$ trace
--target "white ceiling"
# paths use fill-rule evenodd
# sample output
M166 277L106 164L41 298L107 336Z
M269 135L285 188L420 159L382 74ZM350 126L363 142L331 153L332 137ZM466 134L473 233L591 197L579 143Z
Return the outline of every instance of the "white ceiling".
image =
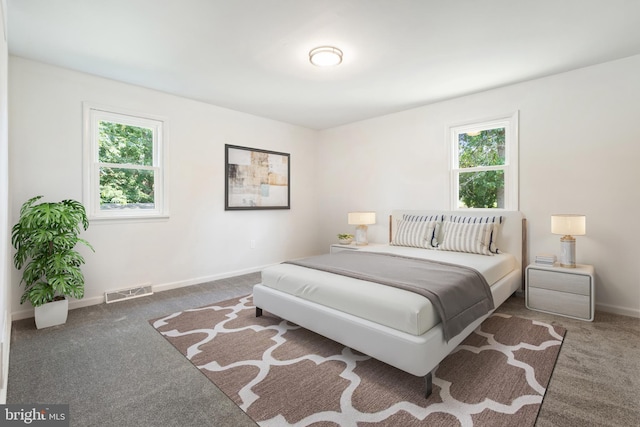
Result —
M8 40L11 54L175 94L228 108L315 129L323 129L464 95L620 58L640 54L640 0L217 0L7 0ZM344 50L343 64L324 70L310 65L307 53L314 47L330 44Z

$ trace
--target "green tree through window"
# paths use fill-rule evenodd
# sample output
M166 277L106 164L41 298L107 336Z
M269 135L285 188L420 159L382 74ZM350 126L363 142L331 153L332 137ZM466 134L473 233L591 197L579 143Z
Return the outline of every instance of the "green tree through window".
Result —
M87 103L83 103L84 130L83 197L87 213L90 219L166 218L168 214L168 204L165 192L165 151L166 143L165 126L166 120L162 117Z
M465 172L461 170L505 165L505 127L474 132L462 133L458 134L458 161L460 170L459 177L459 199L466 208L504 208L504 191L505 179L503 170L484 170Z
M154 171L135 168L123 167L124 166L153 166L153 130L140 127L104 121L100 121L98 127L99 162L103 165L100 168L100 203L101 209L114 205L122 205L135 204L139 207L154 203Z
M518 210L518 111L512 114L485 120L456 125L449 127L451 156L450 171L451 209L497 209Z

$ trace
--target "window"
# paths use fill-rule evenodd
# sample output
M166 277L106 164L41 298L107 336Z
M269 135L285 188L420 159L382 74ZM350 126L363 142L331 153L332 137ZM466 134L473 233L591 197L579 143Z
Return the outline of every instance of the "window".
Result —
M451 166L451 191L452 209L495 209L518 210L518 155L517 112L510 116L491 120L450 127L452 161Z
M139 218L160 217L168 215L164 190L163 145L165 143L164 132L164 120L154 117L84 104L85 135L84 140L85 161L84 166L84 199L88 214L92 219L111 218Z

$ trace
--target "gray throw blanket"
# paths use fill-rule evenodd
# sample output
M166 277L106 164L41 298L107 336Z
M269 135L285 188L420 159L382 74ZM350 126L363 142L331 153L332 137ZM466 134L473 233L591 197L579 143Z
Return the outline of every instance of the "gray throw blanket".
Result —
M468 267L447 263L402 256L386 253L377 253L361 251L342 251L335 254L329 254L285 262L287 263L395 287L417 293L429 299L439 315L443 325L444 335L446 341L460 333L465 327L494 308L494 303L490 288L484 277L476 270Z

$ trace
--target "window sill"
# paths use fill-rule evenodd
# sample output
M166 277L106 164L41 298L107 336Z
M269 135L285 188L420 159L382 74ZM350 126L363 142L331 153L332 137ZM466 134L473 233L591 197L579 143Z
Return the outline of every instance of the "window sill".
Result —
M101 216L92 216L88 217L90 223L95 225L102 224L111 224L118 223L116 224L129 223L152 222L164 222L169 221L170 217L167 213L162 215L131 215L111 216L107 217Z

